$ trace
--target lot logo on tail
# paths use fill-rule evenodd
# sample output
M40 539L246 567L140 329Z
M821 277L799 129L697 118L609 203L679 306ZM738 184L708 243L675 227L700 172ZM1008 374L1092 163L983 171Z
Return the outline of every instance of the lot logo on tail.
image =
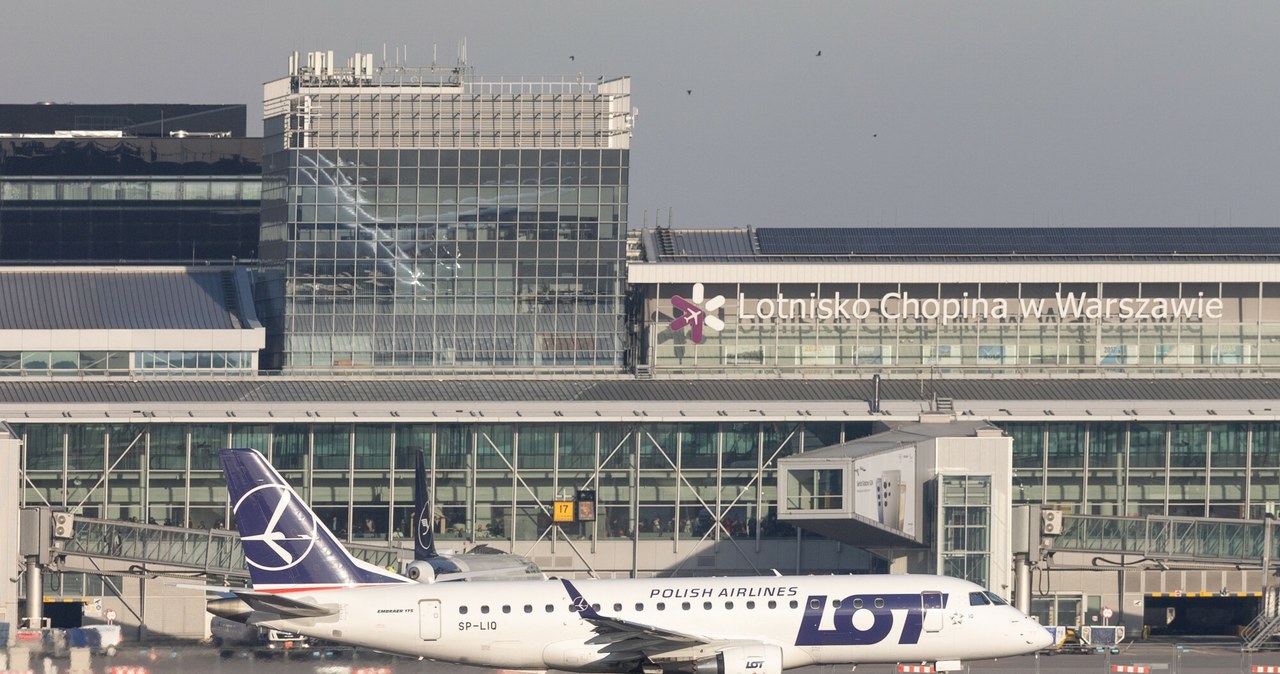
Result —
M718 295L704 302L704 286L701 282L693 285L692 297L688 300L676 294L672 298L672 307L681 314L670 323L670 329L678 332L689 325L691 340L696 344L700 344L705 340L704 329L716 332L723 330L725 325L722 319L712 314L720 309L725 303L724 295Z
M245 521L241 531L262 528L261 533L241 535L246 562L265 571L280 571L292 568L301 563L316 545L318 523L302 504L297 503L289 486L280 484L263 484L248 491L233 507L233 512ZM268 505L275 499L269 519L260 525L254 522L250 512L240 515L241 505L252 497ZM256 497L257 492L265 492Z

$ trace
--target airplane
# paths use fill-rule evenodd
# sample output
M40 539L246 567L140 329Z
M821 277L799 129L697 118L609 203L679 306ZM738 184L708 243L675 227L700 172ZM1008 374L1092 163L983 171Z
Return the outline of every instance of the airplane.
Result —
M822 664L934 663L938 671L958 671L964 661L1020 655L1049 647L1053 638L1040 624L973 582L943 576L883 575L662 578L599 580L488 581L419 583L352 557L258 451L250 449L223 449L220 457L253 588L233 591L237 597L209 601L208 611L223 618L237 615L246 622L363 648L460 664L506 669L703 674L778 674L785 669Z
M419 449L416 456L415 475L415 509L411 524L414 531L414 559L405 566L402 573L413 580L428 583L437 581L472 580L477 578L496 579L540 579L545 578L535 563L522 556L504 553L497 551L489 553L474 552L464 553L441 552L437 550L434 539L432 511L426 480L424 453Z

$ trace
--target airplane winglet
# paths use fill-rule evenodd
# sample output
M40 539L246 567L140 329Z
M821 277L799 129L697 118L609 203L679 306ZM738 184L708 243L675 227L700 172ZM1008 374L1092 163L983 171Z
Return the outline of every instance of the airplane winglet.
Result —
M584 618L592 620L600 620L602 618L574 585L568 579L560 579L569 595L574 610Z

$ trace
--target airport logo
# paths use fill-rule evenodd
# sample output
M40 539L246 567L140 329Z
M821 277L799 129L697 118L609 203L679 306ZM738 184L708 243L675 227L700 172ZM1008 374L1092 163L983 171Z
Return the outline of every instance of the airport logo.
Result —
M247 491L232 509L241 523L242 533L252 530L260 525L262 533L241 535L242 545L247 563L265 571L281 571L293 568L302 562L314 547L317 539L318 522L302 503L297 502L290 488L283 484L264 484ZM255 523L255 516L267 516L266 512L247 511L242 515L239 509L247 502L254 506L273 502L269 493L254 497L255 493L264 490L273 490L277 496L268 518L258 517Z
M716 332L723 330L725 325L723 320L711 314L718 311L725 303L725 298L722 294L705 301L704 286L701 282L693 285L692 297L688 300L676 294L672 298L672 307L681 314L670 323L671 330L678 332L689 325L691 340L696 344L701 344L705 339L705 330Z

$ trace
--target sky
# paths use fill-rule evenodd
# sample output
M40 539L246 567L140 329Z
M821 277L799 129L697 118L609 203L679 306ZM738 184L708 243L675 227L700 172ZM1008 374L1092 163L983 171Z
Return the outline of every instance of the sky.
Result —
M246 103L251 134L261 134L262 82L285 76L290 51L333 50L340 63L354 52L407 52L410 65L453 62L462 39L477 76L630 76L636 118L631 155L630 225L720 228L751 226L1105 227L1280 226L1280 2L1066 1L914 2L708 0L459 2L309 2L134 0L4 0L0 26L0 103L75 102Z

